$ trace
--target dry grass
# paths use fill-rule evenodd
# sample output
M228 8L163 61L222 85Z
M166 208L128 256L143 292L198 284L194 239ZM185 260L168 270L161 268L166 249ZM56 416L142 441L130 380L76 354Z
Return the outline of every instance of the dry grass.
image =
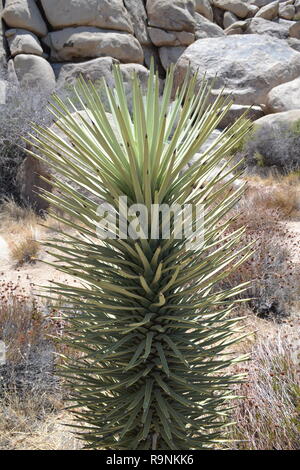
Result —
M248 376L246 382L236 390L237 394L246 397L237 402L233 417L236 425L232 430L230 437L237 441L235 448L241 450L295 450L300 448L300 375L299 352L299 328L291 325L276 325L252 319L258 329L256 341L250 346L246 343L244 351L250 352L252 360L246 366L238 368L238 372L246 372Z
M49 415L59 412L62 406L62 391L58 378L54 376L55 346L49 336L57 333L61 326L54 317L54 312L50 310L45 311L35 298L25 295L24 290L15 284L2 282L0 289L0 339L4 342L6 351L5 363L0 366L0 448L8 447L5 443L12 439L10 447L14 448L14 435L34 432Z
M296 233L292 233L287 226L287 222L282 222L288 212L286 204L284 212L272 198L274 193L270 190L270 186L257 187L250 184L249 188L238 205L231 214L236 216L236 220L231 227L231 231L244 226L246 230L240 241L240 247L253 242L253 255L225 280L225 285L236 285L243 282L251 281L251 285L244 296L253 298L248 304L257 314L263 317L275 317L279 319L283 316L289 314L293 304L299 297L300 291L300 270L293 252L300 248L299 239Z
M248 179L248 189L247 193L254 204L265 210L279 210L282 218L291 218L300 216L300 172L293 172L286 175L271 175L265 178L261 178L257 176Z
M64 326L60 318L60 312L38 299L25 293L25 289L16 284L9 282L1 282L0 287L0 340L4 342L6 351L5 363L0 366L0 449L47 449L51 450L60 449L76 449L81 447L81 443L73 435L69 427L64 426L64 423L71 424L71 419L67 412L63 412L64 400L67 394L62 382L55 374L55 365L58 361L56 353L67 353L66 349L59 346L54 338L62 335Z
M28 235L22 240L16 242L12 242L10 252L11 258L14 262L16 267L20 267L27 263L35 263L37 259L38 255L40 251L40 243L35 239L33 233L32 235Z

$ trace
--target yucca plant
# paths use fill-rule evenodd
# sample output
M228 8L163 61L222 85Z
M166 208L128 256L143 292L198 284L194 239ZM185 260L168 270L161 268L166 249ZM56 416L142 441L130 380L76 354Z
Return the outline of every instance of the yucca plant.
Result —
M110 115L106 111L93 85L82 80L75 88L82 112L74 114L57 96L51 108L61 133L35 126L36 135L31 137L32 153L54 168L56 176L50 183L59 191L45 194L47 201L65 215L53 215L71 229L46 243L56 260L55 266L61 271L75 277L78 283L53 283L52 292L65 299L67 328L65 342L79 353L66 360L62 372L70 388L80 436L85 440L87 449L210 449L223 439L232 405L232 385L241 381L241 376L226 372L226 368L245 357L234 358L230 347L243 336L232 313L238 295L245 287L239 286L221 291L217 284L249 254L248 246L236 253L235 246L242 233L242 229L229 233L230 217L224 217L240 198L244 188L234 189L232 184L238 174L231 175L228 162L220 166L220 162L249 130L249 122L243 118L224 131L190 167L186 165L217 126L232 104L221 96L211 100L210 86L204 79L197 89L197 77L188 73L181 87L174 92L174 72L172 66L167 75L163 95L159 97L159 78L151 65L147 90L143 96L138 78L134 75L132 81L133 106L130 113L119 68L114 69L115 90L111 90L104 84ZM180 239L177 235L184 222L183 212L171 217L170 237L162 237L165 220L155 218L150 209L153 204L180 205L201 203L204 210L203 242L192 245L196 232ZM134 204L141 204L148 209L149 233L154 223L159 226L159 237L143 234L141 223L137 225L141 237L125 237L119 226L125 212ZM102 215L98 212L101 200L108 204L111 220L105 239L97 234ZM120 196L127 197L125 208L119 209ZM136 219L130 217L126 229ZM192 218L193 228L197 221Z

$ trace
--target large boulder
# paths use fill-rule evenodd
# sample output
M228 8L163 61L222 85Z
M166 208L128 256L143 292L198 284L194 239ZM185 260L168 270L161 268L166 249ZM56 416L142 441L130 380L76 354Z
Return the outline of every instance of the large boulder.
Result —
M18 54L31 54L41 56L43 55L43 50L37 36L30 32L26 30L20 29L10 29L6 31L5 35L7 39L10 51L12 58Z
M37 6L35 0L6 0L6 5L2 13L2 17L7 25L12 28L16 28L25 29L30 31L34 33L38 36L45 36L47 33L47 27Z
M125 31L133 33L133 27L127 11L124 6L123 0L48 0L40 0L48 20L54 29L60 29L72 26L79 26L83 25L115 30Z
M294 80L280 85L272 89L269 93L267 97L267 102L266 106L268 111L271 113L275 113L287 111L291 110L300 109L300 76Z
M193 0L147 0L146 5L149 26L157 27L168 30L182 31L181 30L194 32L194 10L195 6Z
M117 32L112 30L105 30L92 27L78 27L76 28L67 28L60 31L56 31L49 33L45 41L51 50L51 61L66 62L84 58L88 59L93 58L107 56L113 57L125 63L143 63L143 51L141 46L137 39L132 35L121 31Z
M57 64L53 64L54 68L57 72L57 88L62 89L74 85L81 76L86 80L95 81L103 77L111 88L114 84L112 75L113 73L113 64L119 63L119 61L110 57L104 57L102 58L98 58L84 62L76 63Z
M56 83L55 76L52 68L50 64L44 58L34 55L24 54L20 54L15 57L14 62L14 67L17 78L21 86L25 88L31 88L41 90L46 94L50 94L54 90Z
M254 128L247 143L246 143L243 151L249 164L263 168L275 167L280 170L285 171L290 171L300 168L300 109L273 114L270 114L255 121Z
M193 73L198 71L198 84L205 74L208 79L215 79L212 93L217 96L223 88L224 95L232 95L236 104L252 105L257 104L265 104L268 92L276 86L294 79L300 75L300 54L288 46L286 42L266 36L254 35L235 35L218 38L200 39L186 49L176 64L175 75L175 87L181 84L189 67Z

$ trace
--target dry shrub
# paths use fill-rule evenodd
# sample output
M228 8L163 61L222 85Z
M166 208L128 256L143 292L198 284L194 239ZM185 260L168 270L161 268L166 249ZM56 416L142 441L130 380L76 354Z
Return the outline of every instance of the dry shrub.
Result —
M249 178L248 183L248 193L251 199L262 208L279 210L283 218L297 217L300 213L300 173L295 171L283 176L278 174L270 174L269 177L264 178L256 177Z
M34 235L26 235L24 239L11 243L11 248L10 253L11 257L14 262L16 267L21 267L26 263L30 263L32 264L36 262L40 249L40 243L34 238Z
M247 372L247 381L235 391L246 398L237 402L233 418L236 424L232 431L232 438L238 440L235 447L240 450L295 450L300 448L300 381L299 358L299 331L293 334L290 325L283 325L272 328L268 327L269 333L261 334L259 338L254 344L251 351L251 360L246 368L239 368L238 372Z
M34 297L26 296L24 288L10 282L0 281L0 340L4 342L6 351L4 364L0 365L0 448L14 448L15 434L28 433L34 432L51 414L61 410L63 393L60 381L54 373L56 345L52 337L61 333L62 325L56 318L56 312L37 301Z
M10 198L4 198L0 203L0 233L7 235L19 235L21 236L23 232L36 227L40 222L41 220L30 207L23 206L18 204L14 199Z
M254 243L252 256L234 272L229 276L224 285L236 285L241 282L251 281L251 285L243 296L251 298L249 305L260 317L281 317L288 314L292 305L297 299L299 295L300 276L299 267L293 259L292 250L300 244L295 234L291 233L283 221L283 215L282 211L269 205L267 197L268 191L263 187L259 189L250 187L232 214L237 217L232 226L232 230L244 226L246 230L240 241L241 247L249 243Z

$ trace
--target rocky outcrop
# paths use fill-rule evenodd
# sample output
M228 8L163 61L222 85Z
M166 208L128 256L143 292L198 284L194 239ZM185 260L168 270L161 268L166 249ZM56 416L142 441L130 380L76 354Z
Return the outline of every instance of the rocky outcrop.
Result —
M85 67L84 63L96 58L109 57L125 64L130 63L143 65L149 68L152 57L161 76L163 76L168 66L184 54L186 48L201 39L230 36L253 35L267 36L284 40L289 48L300 51L300 0L126 0L3 0L4 7L2 17L5 28L4 32L5 46L0 48L0 60L3 56L4 70L9 59L25 54L40 56L58 70L58 63L82 62L81 69ZM235 79L229 75L234 68L233 64L228 72L228 82Z
M5 103L8 83L24 88L33 87L47 94L55 90L61 93L69 93L70 87L81 76L96 82L104 77L110 87L114 87L112 69L113 63L118 63L125 81L126 93L129 93L131 72L136 71L145 85L152 58L162 80L171 63L176 63L176 85L180 84L189 65L193 71L199 70L199 81L205 72L208 78L218 76L213 89L214 96L224 87L224 94L232 94L235 104L226 118L219 124L221 128L230 124L247 109L248 104L253 106L248 117L255 121L265 113L276 113L300 108L298 90L300 83L300 0L62 0L2 0L0 7L3 21L0 30L0 103Z
M265 104L269 91L276 86L300 76L300 54L292 49L283 41L266 36L254 35L235 35L222 38L212 38L199 40L187 48L178 61L176 67L176 86L182 82L189 66L193 72L199 71L199 82L205 73L208 78L213 79L217 75L214 85L213 93L217 95L224 87L224 93L232 96L236 104L250 105L255 104Z

